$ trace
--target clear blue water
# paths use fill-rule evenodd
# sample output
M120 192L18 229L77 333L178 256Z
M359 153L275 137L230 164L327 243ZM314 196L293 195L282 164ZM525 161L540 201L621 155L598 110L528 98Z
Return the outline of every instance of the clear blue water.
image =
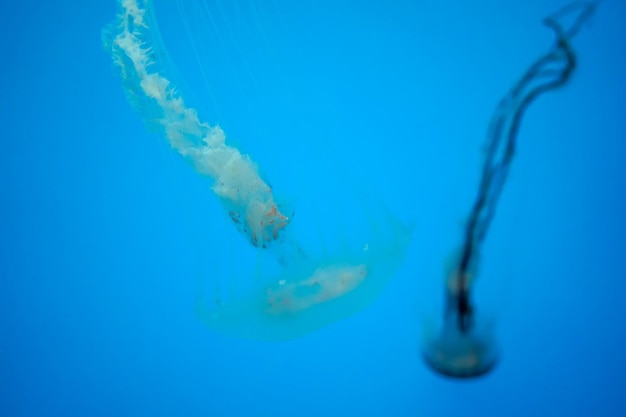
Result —
M540 25L542 18L563 5L561 1L331 1L237 0L206 3L216 17L215 26L203 27L193 16L182 17L175 2L154 0L160 33L168 53L165 65L187 100L211 123L220 123L233 143L249 152L277 186L298 197L298 178L305 174L321 183L335 181L324 166L310 163L330 152L359 183L415 228L405 261L380 297L361 313L290 342L274 343L232 338L215 333L196 318L193 307L198 273L214 274L212 254L228 253L240 237L218 206L205 181L157 135L150 132L126 100L119 77L101 43L101 30L116 14L116 1L26 1L1 4L0 128L3 133L0 172L0 416L8 416L462 416L625 415L626 360L622 353L626 327L620 320L626 282L620 267L626 247L625 147L626 71L622 2L607 0L573 42L580 62L570 85L539 100L524 120L513 170L485 247L476 284L478 306L495 318L502 360L493 373L476 381L456 382L432 374L419 358L420 344L428 318L440 313L444 272L460 240L463 221L474 196L486 129L495 104L530 63L549 47L553 35ZM338 233L349 240L350 228ZM311 164L316 172L301 172Z

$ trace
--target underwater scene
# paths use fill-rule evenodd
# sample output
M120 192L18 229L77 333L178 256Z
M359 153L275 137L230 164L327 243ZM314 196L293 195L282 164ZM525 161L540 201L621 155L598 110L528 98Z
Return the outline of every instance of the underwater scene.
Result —
M626 4L617 0L591 1L433 0L101 0L96 2L28 0L1 4L2 51L0 122L4 136L0 179L0 416L387 416L626 416L626 359L620 349L626 338L626 325L620 321L626 277L619 267L626 256L626 62Z

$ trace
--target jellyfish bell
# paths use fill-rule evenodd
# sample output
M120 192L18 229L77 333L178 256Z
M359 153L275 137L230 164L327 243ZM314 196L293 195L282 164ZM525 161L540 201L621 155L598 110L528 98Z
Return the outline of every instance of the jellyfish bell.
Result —
M486 375L495 367L499 359L499 355L494 336L494 327L492 322L485 319L484 315L478 315L470 298L474 275L467 275L452 274L446 281L445 314L437 332L427 335L423 343L422 354L425 363L438 374L454 378L472 378Z
M383 292L403 261L411 237L411 229L391 213L380 200L359 196L353 191L340 192L330 185L314 195L307 193L298 200L298 207L302 207L277 239L264 248L242 245L240 238L235 242L237 249L229 256L243 262L234 262L216 272L213 257L204 257L206 265L196 309L201 320L211 328L232 336L274 341L287 340L305 335L355 314L370 304Z
M422 355L426 364L437 373L451 378L473 378L488 374L497 364L499 356L491 333L485 329L481 330L474 328L468 331L462 332L453 323L446 323L438 335L425 343L422 351Z

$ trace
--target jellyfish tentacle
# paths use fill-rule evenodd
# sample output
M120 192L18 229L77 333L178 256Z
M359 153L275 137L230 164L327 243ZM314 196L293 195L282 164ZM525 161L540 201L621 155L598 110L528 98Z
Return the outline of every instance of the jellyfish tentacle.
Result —
M105 45L114 57L114 61L121 69L129 97L140 110L145 111L147 122L163 133L173 148L190 161L199 173L214 179L213 191L228 209L233 219L254 246L265 246L278 237L278 232L289 224L289 218L280 212L270 187L260 175L256 165L247 155L243 155L238 149L226 144L224 131L219 127L200 121L196 109L187 106L167 77L152 68L155 63L152 46L146 40L150 26L149 16L146 12L149 0L120 0L121 9L114 24L104 31ZM264 223L268 220L272 222L271 227Z
M474 254L486 236L498 202L507 179L512 160L515 154L517 139L523 117L531 104L544 93L563 87L569 82L577 64L575 53L570 44L571 38L576 35L580 27L594 12L597 3L578 2L567 6L545 19L543 23L555 32L556 41L551 50L537 60L526 72L507 95L502 99L495 110L487 138L486 155L483 165L479 190L468 220L466 228L464 248L459 267L459 272L462 276L468 271ZM576 11L580 12L571 28L566 30L557 20ZM555 69L551 66L561 63L561 68ZM539 85L532 86L536 81L542 81Z

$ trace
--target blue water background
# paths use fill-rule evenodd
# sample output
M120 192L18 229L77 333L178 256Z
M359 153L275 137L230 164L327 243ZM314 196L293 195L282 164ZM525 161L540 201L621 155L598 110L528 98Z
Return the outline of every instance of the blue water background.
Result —
M534 59L548 49L553 37L539 21L564 4L560 1L422 1L392 0L250 1L207 3L224 21L216 23L223 40L195 44L205 60L214 49L219 63L203 62L211 76L207 88L189 42L204 35L196 24L186 33L175 3L156 0L155 8L170 61L166 67L204 119L223 126L229 138L252 155L265 171L292 190L288 169L310 155L330 152L415 229L406 260L383 295L366 311L303 338L279 344L226 338L211 331L193 315L198 238L194 224L207 217L224 218L203 180L159 137L150 133L124 96L119 75L101 45L100 32L116 13L115 1L21 1L0 3L0 133L0 416L472 416L626 416L626 374L624 313L626 229L626 150L626 58L623 1L606 0L574 41L580 64L570 85L539 100L528 113L521 130L518 156L483 255L477 289L483 307L495 315L502 360L493 374L473 382L454 382L432 374L418 358L425 317L438 314L446 262L459 243L463 220L476 190L483 138L495 104ZM205 233L203 243L218 249L228 237ZM320 182L333 180L322 167L315 174Z

